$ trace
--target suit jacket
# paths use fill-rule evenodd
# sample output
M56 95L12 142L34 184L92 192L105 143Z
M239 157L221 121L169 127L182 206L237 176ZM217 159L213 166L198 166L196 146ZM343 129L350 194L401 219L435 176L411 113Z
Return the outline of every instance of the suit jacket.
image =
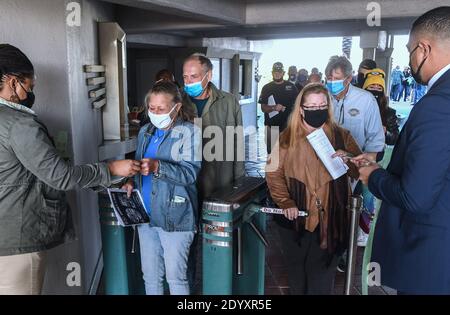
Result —
M373 246L372 261L380 264L381 284L412 294L450 294L450 71L447 71L432 87L428 93L415 105L400 135L393 152L392 158L387 170L379 169L372 173L369 179L369 189L382 203L376 226Z

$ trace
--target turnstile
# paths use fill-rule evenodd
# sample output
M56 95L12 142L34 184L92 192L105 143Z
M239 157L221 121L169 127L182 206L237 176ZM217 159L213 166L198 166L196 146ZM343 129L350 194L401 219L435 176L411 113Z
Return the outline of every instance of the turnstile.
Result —
M140 251L135 232L131 227L126 228L119 226L117 219L115 216L109 196L106 192L99 192L99 205L101 228L103 263L103 290L105 295L140 295L145 294L144 284L142 276L140 261Z
M264 294L265 247L267 243L264 234L266 227L265 214L260 211L262 203L266 197L266 184L264 178L252 177L242 177L229 186L222 189L203 202L202 213L203 249L203 294L219 295L244 294Z

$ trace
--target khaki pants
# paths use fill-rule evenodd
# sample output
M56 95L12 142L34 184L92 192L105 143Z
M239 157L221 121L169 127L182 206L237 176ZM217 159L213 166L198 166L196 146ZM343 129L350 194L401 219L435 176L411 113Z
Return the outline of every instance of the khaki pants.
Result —
M45 265L46 252L35 252L26 254L7 256L0 256L0 295L37 295L41 294L42 287L45 274Z

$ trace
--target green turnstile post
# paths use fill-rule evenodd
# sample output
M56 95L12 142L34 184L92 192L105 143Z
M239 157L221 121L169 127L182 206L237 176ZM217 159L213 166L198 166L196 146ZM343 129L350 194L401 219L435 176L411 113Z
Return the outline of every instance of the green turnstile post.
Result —
M114 213L108 193L101 192L99 195L99 209L101 229L103 260L103 275L105 294L108 295L129 295L127 294L140 295L145 294L145 290L140 261L140 251L137 234L132 228L125 228L119 225Z
M266 230L266 214L260 212L261 206L256 204L249 204L245 210L243 219L243 223L240 229L242 230L242 247L241 256L242 264L241 273L237 272L237 263L234 272L234 285L233 294L243 295L248 294L264 295L265 267L265 248L268 244L263 234ZM240 254L236 246L236 255Z
M104 268L103 269L103 276L106 295L125 295L129 294L126 250L125 229L119 225L115 216L114 211L111 206L111 202L107 193L99 193L99 207L101 228L103 259Z
M254 294L264 294L265 239L263 235L265 229L265 214L260 212L260 206L258 206L265 197L265 180L261 178L244 177L217 193L203 203L202 213L203 247L202 275L203 279L203 294L211 295Z

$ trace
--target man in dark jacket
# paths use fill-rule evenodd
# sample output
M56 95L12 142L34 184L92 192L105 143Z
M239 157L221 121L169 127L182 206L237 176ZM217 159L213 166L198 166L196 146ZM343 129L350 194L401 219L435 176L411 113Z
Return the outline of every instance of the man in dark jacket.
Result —
M40 294L45 272L45 251L73 238L73 228L71 224L71 215L62 191L77 188L86 188L98 186L109 186L111 182L111 175L124 176L132 176L140 170L140 162L130 160L72 166L59 156L44 124L40 122L31 108L34 102L34 68L29 59L18 48L5 44L0 44L0 294Z
M450 294L450 138L450 52L450 6L434 9L424 14L414 22L407 47L410 55L410 65L413 77L420 84L428 84L428 92L414 107L407 122L402 131L394 149L391 161L386 171L373 163L360 168L360 176L375 196L382 200L382 204L376 225L373 247L372 262L377 263L382 284L395 288L402 294ZM368 164L364 155L352 160L360 166Z

